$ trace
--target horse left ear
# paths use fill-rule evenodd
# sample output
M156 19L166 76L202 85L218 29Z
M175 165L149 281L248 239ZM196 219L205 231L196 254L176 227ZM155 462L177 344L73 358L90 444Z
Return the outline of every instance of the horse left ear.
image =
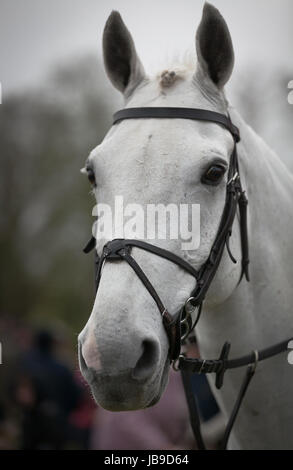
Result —
M222 89L231 76L234 64L234 53L232 41L228 27L224 19L218 10L212 5L208 3L205 3L201 22L196 33L196 48L199 66L202 71L209 76L213 83L217 85L218 88Z
M130 33L124 23L118 11L113 11L106 22L103 35L103 48L104 62L107 74L114 86L121 92L128 95L138 86L145 77L144 69L136 52L134 42Z

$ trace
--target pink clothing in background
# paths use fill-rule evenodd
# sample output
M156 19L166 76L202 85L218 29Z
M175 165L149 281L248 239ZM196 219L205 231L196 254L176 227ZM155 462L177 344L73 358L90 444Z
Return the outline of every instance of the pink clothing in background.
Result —
M159 402L154 406L144 410L124 412L110 412L100 408L97 409L92 429L91 444L91 449L104 450L136 450L181 449L190 449L193 444L190 440L190 428L186 401L180 373L175 373L171 369L169 383L163 396Z

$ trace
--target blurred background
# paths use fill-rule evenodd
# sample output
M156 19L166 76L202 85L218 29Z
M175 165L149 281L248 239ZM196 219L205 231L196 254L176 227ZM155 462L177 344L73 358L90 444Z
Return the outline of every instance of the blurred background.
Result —
M201 17L203 0L187 0L180 2L173 0L82 0L0 0L0 79L2 86L2 103L0 107L0 256L1 262L0 285L0 341L2 345L2 363L0 367L0 449L35 448L99 448L99 443L91 444L91 434L96 435L99 421L91 398L78 373L76 349L76 340L90 313L94 293L92 259L82 254L82 249L91 232L93 199L90 195L88 182L78 173L91 149L100 143L111 124L111 114L122 105L122 99L109 83L104 72L101 52L102 34L105 21L113 8L120 11L135 40L138 53L149 73L164 69L164 64L193 50L195 32ZM293 171L293 106L288 103L288 84L293 78L293 0L213 0L213 4L220 9L230 28L235 50L236 62L233 76L227 88L228 97L254 129L275 149L289 169ZM174 437L164 447L182 445Z

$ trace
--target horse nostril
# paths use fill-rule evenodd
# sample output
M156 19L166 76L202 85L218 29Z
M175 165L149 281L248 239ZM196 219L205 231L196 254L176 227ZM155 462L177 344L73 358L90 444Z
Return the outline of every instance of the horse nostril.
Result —
M159 352L159 348L157 342L150 340L144 340L142 343L142 353L134 368L132 372L132 377L137 380L145 380L150 377L156 366L158 360Z

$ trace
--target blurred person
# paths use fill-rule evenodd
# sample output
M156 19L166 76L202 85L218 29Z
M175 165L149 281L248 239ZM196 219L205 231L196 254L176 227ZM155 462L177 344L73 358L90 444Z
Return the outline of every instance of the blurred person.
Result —
M11 450L15 448L17 440L17 429L14 422L9 417L6 411L4 403L0 403L0 450L7 450L7 449Z
M90 445L90 438L96 407L95 403L89 391L89 388L82 376L80 370L76 370L75 375L75 379L78 384L80 388L81 392L77 407L71 411L69 418L69 421L71 425L72 435L72 441L79 444L79 447L83 449L89 449Z
M60 449L65 448L70 439L70 427L68 419L70 412L77 406L80 395L80 390L71 371L59 359L54 356L54 349L55 343L53 335L48 330L42 330L35 335L32 349L24 354L19 360L17 377L14 387L14 400L21 410L22 414L21 436L20 449Z

